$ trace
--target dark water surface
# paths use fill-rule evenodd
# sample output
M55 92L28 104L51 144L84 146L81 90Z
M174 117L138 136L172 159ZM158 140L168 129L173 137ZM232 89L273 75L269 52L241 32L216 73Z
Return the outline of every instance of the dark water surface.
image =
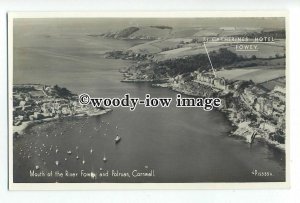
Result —
M116 108L111 112L105 115L94 117L85 117L67 118L36 125L27 129L26 134L21 138L14 140L14 182L21 182L244 182L285 181L285 154L276 150L261 142L257 141L251 146L242 139L227 136L232 128L222 113L216 111L206 112L199 108L177 108L173 106L169 108L146 108L139 106L132 112L125 108ZM84 92L96 97L122 97L126 92L136 97L144 98L146 93L150 93L154 97L175 97L176 93L165 88L152 88L150 84L144 83L121 83L121 75L117 69L127 66L130 62L126 61L103 58L103 53L108 50L128 48L139 42L133 41L121 41L89 37L83 34L73 35L67 33L60 35L56 33L46 37L42 35L34 36L38 44L34 42L31 35L24 37L28 43L16 43L14 51L14 83L32 83L55 84L66 87L72 91L79 94ZM68 177L30 177L30 170L48 173L58 171L62 173L71 172L78 173L78 177L74 178ZM109 171L109 177L101 177L93 178L81 176L81 171L97 173ZM154 172L154 176L148 177L132 177L132 170L143 172ZM273 173L272 177L258 177L250 173L254 170ZM111 170L128 173L131 177L111 177ZM116 146L114 139L117 133L123 138ZM102 160L104 156L108 159L106 163ZM35 166L40 166L39 170L35 170ZM69 149L72 153L68 156ZM60 162L57 167L56 161Z

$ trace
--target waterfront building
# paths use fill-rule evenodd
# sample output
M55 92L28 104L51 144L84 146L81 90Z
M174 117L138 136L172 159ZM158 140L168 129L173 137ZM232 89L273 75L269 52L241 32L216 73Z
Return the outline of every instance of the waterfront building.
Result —
M268 116L272 115L273 111L273 106L271 101L270 100L266 100L265 104L264 105L263 113Z
M42 118L42 114L38 112L34 112L33 116L35 120L36 119L41 119Z
M247 101L248 104L253 104L255 100L257 97L252 91L251 88L245 88L244 91L244 97Z
M214 87L219 88L217 89L225 90L226 88L226 82L225 78L221 77L223 78L214 78L213 83Z
M32 90L34 91L30 91L29 95L30 93L31 97L36 98L40 98L40 99L45 97L45 95L42 90Z
M266 131L270 133L275 133L276 131L276 126L273 124L269 122L264 122L260 124L259 128Z
M279 99L284 102L285 102L285 98L286 92L285 87L277 85L278 86L275 86L273 90L270 94L271 95L278 98Z

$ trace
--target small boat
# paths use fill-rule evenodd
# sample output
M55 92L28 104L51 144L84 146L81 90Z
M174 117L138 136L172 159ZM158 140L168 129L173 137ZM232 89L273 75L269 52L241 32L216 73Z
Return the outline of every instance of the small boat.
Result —
M37 164L35 167L36 170L39 170L40 168Z
M90 152L91 155L93 153L93 149L91 147Z
M85 163L85 159L83 154L82 164L84 165Z
M70 151L69 149L67 152L68 155L71 155L72 153L71 149Z
M120 142L121 138L118 134L115 139L115 143L116 143Z
M79 160L79 156L77 154L76 159Z
M102 168L98 169L101 171L104 169Z
M56 166L58 166L59 165L59 161L55 161Z
M58 153L59 151L57 148L55 152Z
M107 162L107 159L104 154L103 161L103 162Z

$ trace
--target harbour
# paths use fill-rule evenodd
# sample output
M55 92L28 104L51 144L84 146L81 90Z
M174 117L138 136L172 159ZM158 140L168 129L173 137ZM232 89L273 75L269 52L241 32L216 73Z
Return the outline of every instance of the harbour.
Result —
M285 153L268 146L265 142L255 141L251 146L241 138L229 136L232 129L230 122L221 112L215 111L207 112L200 108L178 108L172 103L169 108L147 108L137 105L135 110L131 111L127 108L116 108L105 114L97 116L75 117L62 118L30 126L24 130L24 134L13 142L13 162L14 183L30 183L119 182L265 182L277 182L285 180ZM25 35L25 39L14 48L14 83L19 84L36 83L62 86L77 94L86 92L92 96L113 98L129 93L134 97L143 98L146 93L156 98L165 97L176 100L176 92L166 88L153 88L151 83L121 83L122 77L119 71L122 67L130 66L130 61L104 58L103 53L109 50L133 46L134 41L124 41L100 38L91 38L84 33L69 31L65 31L63 42L61 36L51 32L51 42L42 35ZM101 177L92 175L88 177L76 176L61 176L66 170L73 174L80 174L82 170L96 174L114 170L120 170L130 174L133 170L146 171L155 170L155 176L141 176L134 178L126 178L106 176ZM252 174L253 169L260 171L272 170L273 176L256 176ZM33 170L38 173L44 171L46 176L31 178L29 172ZM31 40L39 40L41 45L37 47L29 47ZM116 143L117 134L122 138ZM52 170L53 176L46 177ZM55 171L59 172L55 177Z

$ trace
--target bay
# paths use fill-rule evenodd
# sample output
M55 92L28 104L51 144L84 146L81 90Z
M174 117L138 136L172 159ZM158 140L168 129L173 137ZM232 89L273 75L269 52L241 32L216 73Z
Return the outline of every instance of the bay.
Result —
M223 114L217 111L206 112L201 108L177 108L172 104L170 108L146 108L139 106L133 112L126 108L114 108L112 112L98 117L76 118L66 118L33 126L27 130L23 138L14 141L14 182L21 182L246 182L285 181L285 154L269 146L263 142L257 141L251 145L247 144L243 139L228 136L232 127ZM15 42L22 41L14 46L14 84L31 83L37 83L63 86L78 94L87 93L95 97L122 97L127 93L135 97L144 98L146 93L154 97L170 97L175 98L176 92L163 88L153 88L150 83L121 83L122 76L118 70L131 64L133 62L104 58L102 54L107 51L127 48L142 42L136 41L126 41L87 36L84 32L75 34L67 32L62 34L53 34L48 37L41 35L27 35L27 43L17 37ZM67 171L80 174L78 178L62 177L44 177L34 178L29 176L29 171L34 169L36 165L40 166L39 171L51 172L59 171L63 173ZM108 171L111 175L112 170L131 174L130 178L117 176L90 178L80 176L81 171L97 173ZM145 172L153 170L156 175L151 177L131 177L134 170ZM269 171L274 175L267 177L259 177L252 174L252 170ZM113 140L118 133L122 138L121 142L116 145ZM108 159L105 164L102 160L104 156ZM68 150L72 151L71 155L66 154ZM60 152L55 153L56 147Z

